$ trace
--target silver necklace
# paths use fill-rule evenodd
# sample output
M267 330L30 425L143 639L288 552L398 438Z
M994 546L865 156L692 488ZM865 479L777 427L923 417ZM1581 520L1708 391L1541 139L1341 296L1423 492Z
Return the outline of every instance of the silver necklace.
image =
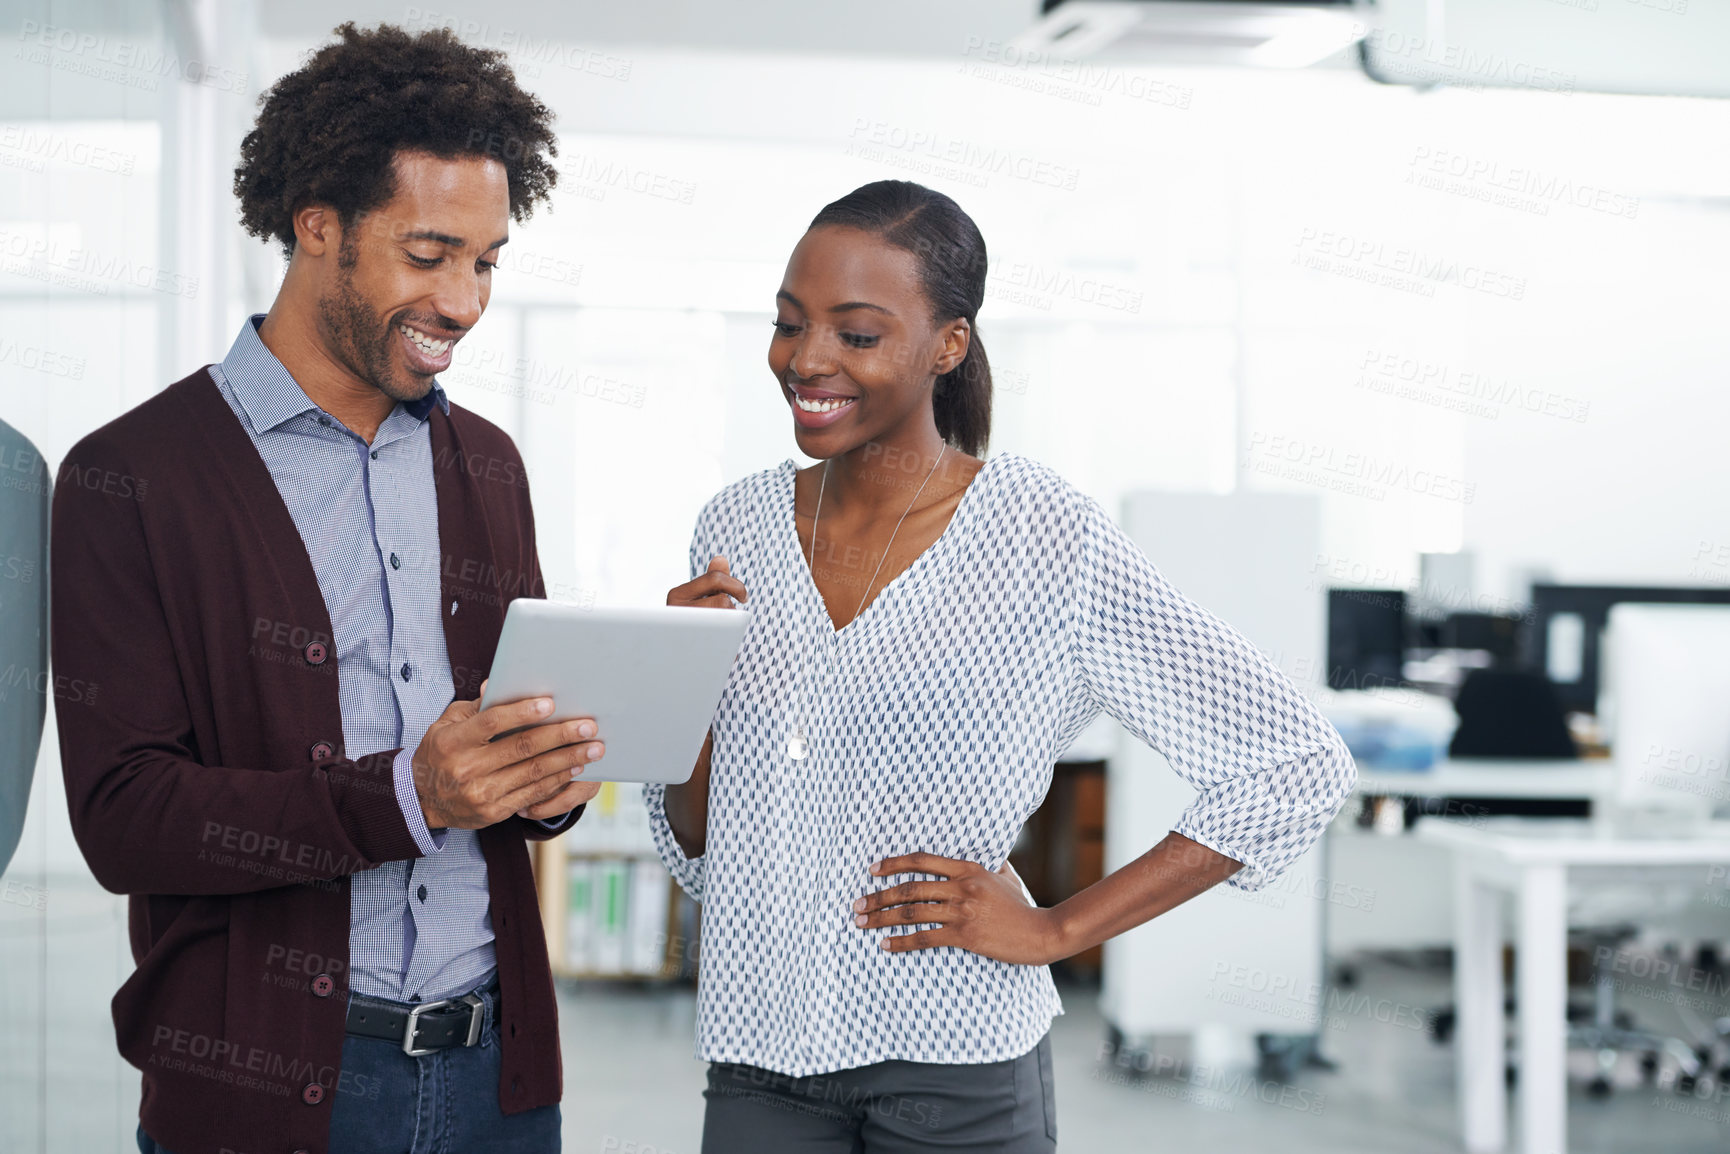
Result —
M893 530L877 566L863 591L859 602L848 624L857 619L878 576L902 524L945 456L948 447L945 443L924 480L915 492ZM803 723L796 720L790 722L787 748L789 756L795 760L803 760L808 752L808 743ZM826 459L820 479L819 496L814 514L810 546L808 550L807 565L815 587L814 551L829 463ZM808 682L803 704L808 710L810 693Z

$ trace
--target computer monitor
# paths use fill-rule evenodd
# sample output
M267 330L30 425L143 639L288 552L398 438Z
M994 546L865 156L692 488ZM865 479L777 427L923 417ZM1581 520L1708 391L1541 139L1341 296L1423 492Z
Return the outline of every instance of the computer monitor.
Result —
M1611 607L1603 640L1604 671L1600 715L1609 737L1617 775L1612 799L1618 807L1708 817L1717 808L1730 807L1730 606L1624 603Z
M1485 651L1498 661L1516 656L1518 646L1518 635L1521 618L1511 615L1470 612L1449 614L1440 624L1436 636L1438 648Z
M1620 603L1695 604L1730 604L1730 587L1624 587L1546 584L1532 585L1532 607L1520 638L1520 661L1524 667L1545 672L1554 685L1565 710L1592 713L1598 709L1600 656L1598 641L1612 607Z
M1328 589L1328 688L1338 690L1402 686L1406 622L1406 593L1402 590L1346 588Z

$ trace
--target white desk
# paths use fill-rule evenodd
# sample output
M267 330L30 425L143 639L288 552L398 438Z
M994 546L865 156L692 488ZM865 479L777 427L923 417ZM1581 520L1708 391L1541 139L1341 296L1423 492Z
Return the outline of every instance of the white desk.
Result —
M1359 765L1358 792L1385 796L1480 797L1551 799L1594 799L1613 782L1613 766L1608 760L1444 759L1428 770L1412 771L1379 770Z
M1465 1147L1474 1154L1504 1150L1507 1132L1500 902L1505 893L1517 898L1517 993L1520 1043L1521 1147L1523 1154L1566 1154L1566 899L1569 880L1590 881L1593 874L1626 878L1628 869L1699 870L1730 861L1730 823L1721 822L1672 837L1619 837L1589 819L1503 817L1466 821L1423 819L1413 831L1420 840L1449 849L1454 859L1455 919L1456 1055Z
M1453 894L1448 850L1419 841L1408 832L1384 833L1358 827L1348 814L1331 823L1327 836L1327 877L1374 899L1355 906L1335 905L1327 910L1327 950L1339 959L1361 950L1416 950L1448 948L1453 938ZM1358 796L1495 799L1508 798L1590 802L1608 791L1613 776L1608 760L1444 759L1426 771L1390 771L1359 764ZM1438 805L1420 809L1431 816L1483 816L1477 808L1444 808Z

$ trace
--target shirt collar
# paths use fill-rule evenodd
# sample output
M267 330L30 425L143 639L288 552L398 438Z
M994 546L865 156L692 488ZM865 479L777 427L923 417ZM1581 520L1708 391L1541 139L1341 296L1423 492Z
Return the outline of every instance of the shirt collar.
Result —
M266 314L255 314L249 317L221 364L222 371L256 432L263 433L317 407L257 334ZM425 420L436 403L448 416L451 403L436 378L427 394L414 402L399 402L400 407L417 421Z

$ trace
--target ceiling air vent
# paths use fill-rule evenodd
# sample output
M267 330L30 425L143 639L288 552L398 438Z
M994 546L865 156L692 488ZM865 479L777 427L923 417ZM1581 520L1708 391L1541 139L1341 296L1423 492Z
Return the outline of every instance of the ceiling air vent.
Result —
M1365 32L1349 0L1332 3L1273 3L1232 0L1069 0L1048 4L1041 20L1013 43L1018 51L1047 53L1054 58L1096 58L1103 61L1180 66L1305 67L1332 58L1349 59L1344 55Z

